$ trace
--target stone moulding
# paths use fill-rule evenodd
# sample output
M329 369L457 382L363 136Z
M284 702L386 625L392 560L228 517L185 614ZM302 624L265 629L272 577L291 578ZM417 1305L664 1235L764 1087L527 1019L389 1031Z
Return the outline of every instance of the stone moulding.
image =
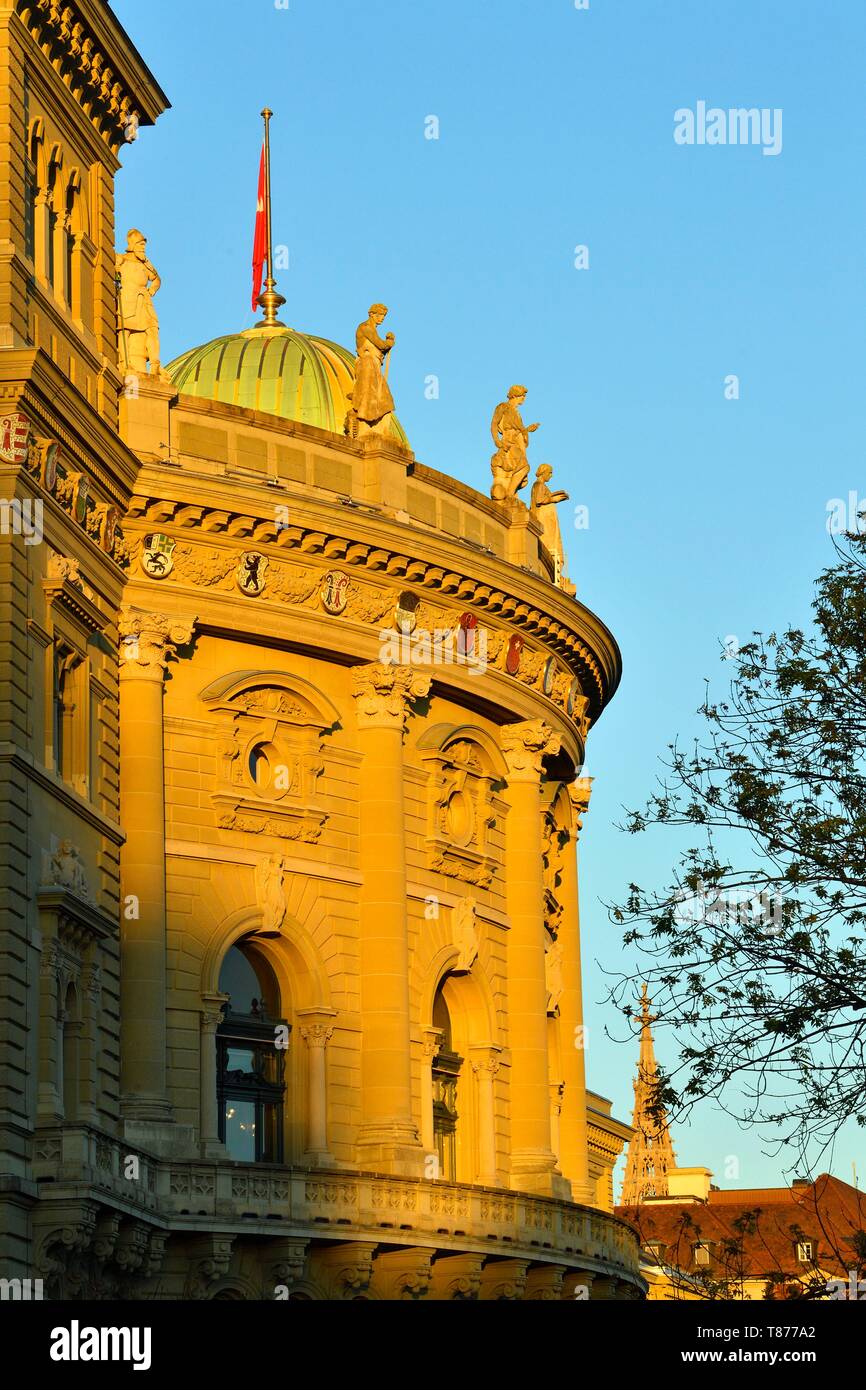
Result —
M126 522L145 522L148 526L187 529L237 537L241 525L243 538L251 537L254 543L339 561L346 566L408 580L417 586L455 595L460 601L501 617L510 625L532 634L563 659L591 695L591 713L593 720L614 693L619 668L608 674L588 644L574 628L536 604L493 585L424 560L407 558L406 554L306 526L279 526L274 518L257 520L246 513L233 513L222 509L138 495L131 502Z

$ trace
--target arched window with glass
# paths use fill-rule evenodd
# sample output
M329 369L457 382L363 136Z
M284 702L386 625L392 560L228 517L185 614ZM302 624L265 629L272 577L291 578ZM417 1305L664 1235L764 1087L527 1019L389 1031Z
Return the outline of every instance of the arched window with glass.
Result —
M444 981L437 991L433 1004L432 1023L441 1035L438 1049L432 1063L433 1109L433 1125L434 1143L439 1162L439 1174L444 1180L455 1181L457 1177L458 1082L463 1059L454 1051L451 1017L443 992Z
M242 940L227 952L220 972L219 991L230 996L223 1010L223 1020L216 1030L219 1136L232 1159L245 1162L282 1163L285 1096L285 1044L290 1029L280 1015L279 987L271 967L252 942Z

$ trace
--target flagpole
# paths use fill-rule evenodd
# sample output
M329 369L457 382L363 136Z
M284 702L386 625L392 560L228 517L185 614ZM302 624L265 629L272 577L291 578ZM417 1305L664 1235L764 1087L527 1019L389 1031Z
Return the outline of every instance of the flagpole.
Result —
M255 326L260 327L284 327L277 317L277 310L287 301L275 289L276 283L273 272L270 153L269 123L273 113L267 106L261 113L264 123L265 183L265 201L267 240L267 260L268 272L265 282L265 289L257 300L264 311L264 318Z

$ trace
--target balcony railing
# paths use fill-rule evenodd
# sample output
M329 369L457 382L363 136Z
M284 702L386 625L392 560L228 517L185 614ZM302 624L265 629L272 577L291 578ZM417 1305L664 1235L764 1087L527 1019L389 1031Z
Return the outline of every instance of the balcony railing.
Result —
M218 1231L327 1240L375 1239L388 1244L418 1244L534 1260L548 1260L641 1284L637 1235L628 1225L607 1213L558 1199L435 1180L400 1178L364 1172L214 1161L157 1159L86 1127L59 1127L38 1132L36 1167L43 1198L64 1198L72 1187L88 1186L90 1196L151 1216L167 1231Z

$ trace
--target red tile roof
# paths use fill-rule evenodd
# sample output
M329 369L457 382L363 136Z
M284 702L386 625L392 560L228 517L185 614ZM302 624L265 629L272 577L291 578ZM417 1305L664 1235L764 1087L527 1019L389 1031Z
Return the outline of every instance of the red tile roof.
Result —
M785 1276L792 1282L814 1276L816 1269L833 1278L862 1271L866 1260L866 1194L825 1173L811 1183L782 1188L711 1191L707 1201L650 1200L633 1207L615 1209L618 1214L637 1228L643 1245L664 1247L658 1251L659 1261L692 1273L699 1269L715 1280L749 1279ZM812 1241L813 1265L797 1260L797 1242ZM693 1247L705 1243L710 1246L710 1266L697 1266Z

